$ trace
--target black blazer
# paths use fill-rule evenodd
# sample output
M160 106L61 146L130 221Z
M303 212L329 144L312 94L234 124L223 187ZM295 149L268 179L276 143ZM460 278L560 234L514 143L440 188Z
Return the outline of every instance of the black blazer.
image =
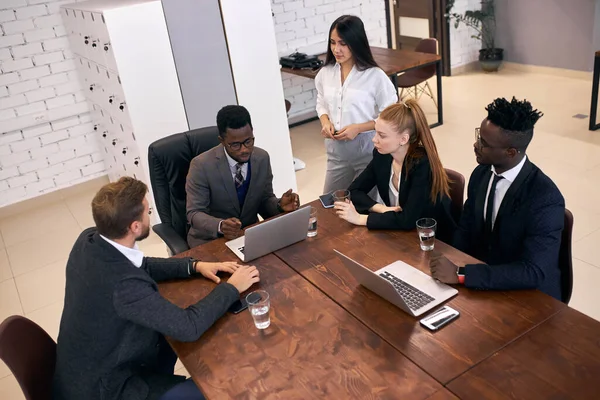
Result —
M402 208L402 212L369 213L369 209L378 203L369 196L369 192L376 186L381 198L387 206L391 206L389 195L389 183L393 159L391 155L383 155L374 149L372 160L364 171L354 180L349 189L352 201L359 213L368 214L367 225L368 229L381 229L412 230L416 228L416 221L421 218L428 217L435 218L438 224L436 235L441 240L450 241L456 225L451 216L450 209L451 201L447 196L443 196L433 203L430 197L432 182L432 175L429 160L425 154L415 162L407 173L406 168L402 168L400 183L399 204Z
M227 283L220 284L207 296L195 304L183 309L164 299L158 292L157 282L169 279L189 277L188 270L189 259L144 258L141 268L137 268L120 252L99 236L95 228L88 228L79 236L70 254L66 270L65 300L57 344L57 356L53 392L53 400L144 400L157 399L177 383L184 381L185 377L166 374L158 372L158 354L164 342L160 335L168 336L180 341L196 341L240 296L235 287Z
M561 296L560 273L558 263L562 232L564 224L565 202L558 188L537 166L527 160L516 179L511 185L500 206L492 234L488 241L484 236L484 206L487 190L492 171L489 165L480 165L472 173L468 187L468 196L454 242L456 248L481 260L487 264L467 265L465 271L465 285L470 288L507 290L518 289L538 289L560 300Z

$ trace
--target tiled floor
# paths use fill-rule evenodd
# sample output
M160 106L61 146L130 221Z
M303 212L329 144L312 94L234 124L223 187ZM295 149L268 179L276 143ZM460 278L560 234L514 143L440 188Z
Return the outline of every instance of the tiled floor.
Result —
M445 124L433 131L444 165L460 172L467 177L476 165L472 147L474 130L485 116L484 107L497 96L526 98L546 114L537 125L534 139L528 152L530 159L545 171L558 185L575 217L573 254L575 274L574 294L570 305L600 321L600 293L597 289L600 281L600 195L600 132L590 132L587 128L588 120L571 118L578 113L588 114L591 82L586 80L510 71L505 70L498 74L472 73L444 79L444 98ZM57 335L64 293L64 271L66 260L74 240L81 230L93 224L89 204L96 190L106 180L98 180L81 189L64 192L34 202L37 206L30 211L14 214L18 207L11 206L12 215L0 208L0 321L12 314L22 314L40 324L55 339ZM324 179L325 159L323 142L320 136L318 121L293 128L292 135L294 155L307 163L307 168L297 173L298 187L302 201L311 201L320 195ZM22 399L18 386L6 367L0 363L0 399ZM160 239L153 235L139 245L147 255L166 256L166 250ZM435 107L429 99L423 98L421 102L432 122L436 117ZM556 93L569 93L569 98L557 96Z

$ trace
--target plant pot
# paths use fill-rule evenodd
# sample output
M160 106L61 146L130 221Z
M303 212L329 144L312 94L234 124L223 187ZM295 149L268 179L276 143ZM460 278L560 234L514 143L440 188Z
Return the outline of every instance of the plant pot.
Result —
M493 48L489 49L483 49L479 50L479 58L480 64L482 68L485 72L497 72L502 63L503 59L503 49L497 48Z

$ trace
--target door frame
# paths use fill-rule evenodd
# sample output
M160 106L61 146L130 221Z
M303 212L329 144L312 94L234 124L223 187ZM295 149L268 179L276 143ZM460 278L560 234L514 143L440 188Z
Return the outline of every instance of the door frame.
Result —
M447 0L429 0L433 2L434 18L433 31L434 29L434 37L438 38L440 55L442 56L442 74L445 76L451 76L450 43L450 26L448 18L445 16L446 12ZM388 48L393 48L393 38L396 34L396 32L392 32L392 17L393 11L390 7L391 0L383 0L385 5L387 44ZM442 17L440 19L436 18L438 14ZM396 23L394 25L397 30Z

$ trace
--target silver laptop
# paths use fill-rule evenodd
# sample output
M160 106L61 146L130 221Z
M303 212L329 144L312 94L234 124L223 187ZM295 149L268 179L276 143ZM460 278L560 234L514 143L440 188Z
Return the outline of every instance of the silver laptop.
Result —
M277 217L245 230L244 236L227 242L226 246L231 250L244 262L250 261L290 245L306 239L307 235L311 207L305 207L292 212Z
M359 283L382 297L411 315L418 316L432 309L457 294L457 290L436 280L415 268L401 261L397 261L374 272L336 250L334 250L342 261Z

